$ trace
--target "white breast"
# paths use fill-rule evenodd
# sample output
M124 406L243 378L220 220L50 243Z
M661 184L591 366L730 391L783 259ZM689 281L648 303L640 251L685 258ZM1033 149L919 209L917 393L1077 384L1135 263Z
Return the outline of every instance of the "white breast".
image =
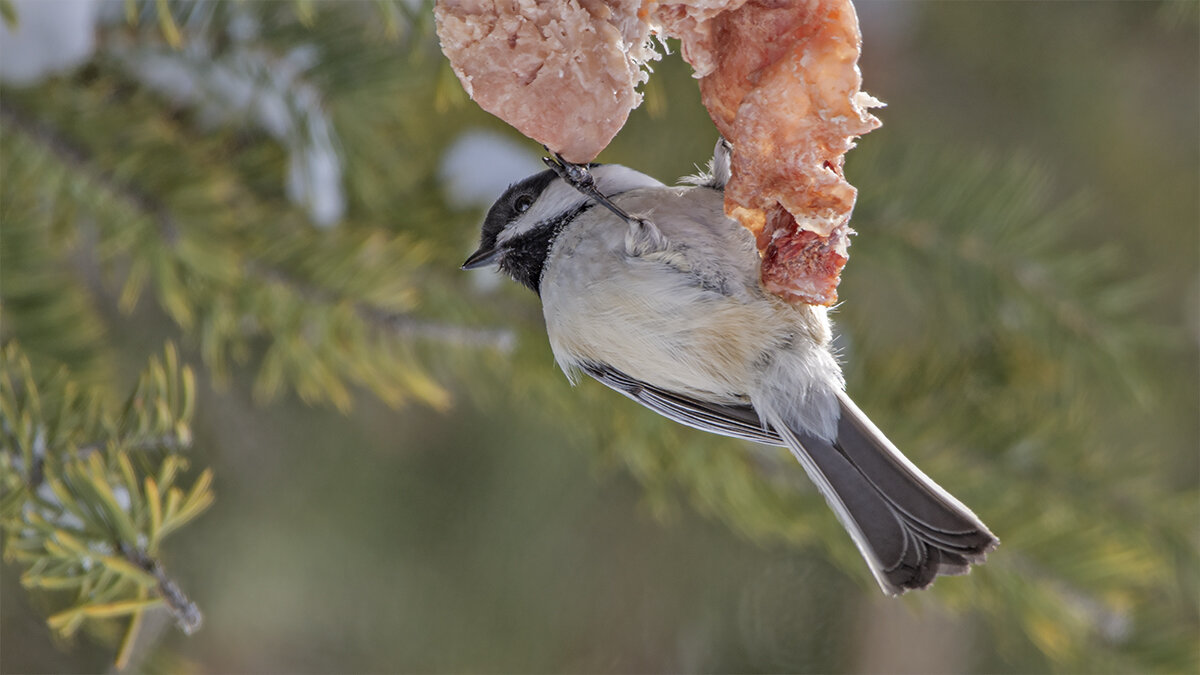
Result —
M608 364L633 377L666 389L714 401L742 401L759 383L766 366L780 350L793 350L795 345L812 345L813 357L836 366L828 352L829 331L823 308L795 308L760 289L758 255L751 234L723 215L723 195L708 188L659 188L637 189L618 196L613 200L630 214L650 219L670 243L668 249L639 256L629 255L625 241L630 226L600 207L592 208L570 225L554 244L545 269L541 289L549 337L557 362L568 372L584 360Z

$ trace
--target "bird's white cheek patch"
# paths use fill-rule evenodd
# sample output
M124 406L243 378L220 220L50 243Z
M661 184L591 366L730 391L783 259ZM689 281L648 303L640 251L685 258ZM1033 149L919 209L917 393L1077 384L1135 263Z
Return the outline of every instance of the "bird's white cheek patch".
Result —
M536 230L547 222L568 213L582 206L588 200L585 196L560 181L556 181L537 200L532 207L497 235L497 244L503 244Z
M498 234L497 243L503 244L535 230L587 204L590 199L560 179L556 179L538 198L531 208ZM590 171L601 194L610 197L638 188L663 187L662 183L651 177L623 166L612 164L593 167Z

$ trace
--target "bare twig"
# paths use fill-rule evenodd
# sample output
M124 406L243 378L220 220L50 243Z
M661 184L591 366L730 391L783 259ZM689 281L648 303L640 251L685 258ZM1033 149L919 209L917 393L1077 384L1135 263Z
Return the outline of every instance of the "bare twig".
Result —
M502 353L510 353L516 346L516 336L514 331L504 328L487 328L464 326L423 320L407 315L372 310L370 316L374 323L388 327L398 336L414 339L422 339L461 347L490 348Z
M364 303L354 303L355 312L365 321L383 330L388 330L399 338L430 340L454 346L495 350L502 353L509 353L515 348L516 336L513 331L503 328L484 328L464 326L428 320L401 313L387 311ZM264 267L252 262L247 268L258 277L286 286L306 299L314 302L335 304L341 300L336 294L325 289L308 284L276 269Z
M187 447L191 444L186 442L177 434L172 432L158 436L153 436L140 439L127 443L123 447L130 450L139 451L149 450L157 448L166 448L172 450L179 450ZM103 449L108 441L97 441L76 447L76 454L79 459L85 459L90 455Z
M197 605L186 596L176 582L168 577L162 564L141 549L122 543L120 549L125 558L150 574L157 580L156 591L174 618L178 627L186 634L192 634L201 627L203 616Z

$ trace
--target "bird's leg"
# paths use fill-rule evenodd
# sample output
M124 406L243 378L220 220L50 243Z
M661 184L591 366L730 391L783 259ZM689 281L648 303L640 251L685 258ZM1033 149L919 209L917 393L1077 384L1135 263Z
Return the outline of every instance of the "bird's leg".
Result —
M606 196L597 189L594 178L588 169L587 165L576 164L566 160L558 153L553 153L553 157L543 157L543 162L569 185L615 214L628 224L643 223L643 219L633 217L616 205Z

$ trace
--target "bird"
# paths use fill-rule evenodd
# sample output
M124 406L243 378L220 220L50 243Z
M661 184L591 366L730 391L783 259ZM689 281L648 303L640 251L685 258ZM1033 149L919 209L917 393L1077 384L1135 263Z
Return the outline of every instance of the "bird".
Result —
M620 164L571 164L557 155L543 159L550 168L511 185L490 208L482 224L479 248L461 265L464 270L494 267L540 296L548 338L556 362L573 384L582 373L665 417L700 430L790 450L850 536L884 594L892 596L927 587L940 575L965 574L1000 543L979 517L910 462L849 397L834 348L828 307L788 302L763 289L754 235L724 213L724 188L730 177L731 144L720 138L707 169L672 186Z

